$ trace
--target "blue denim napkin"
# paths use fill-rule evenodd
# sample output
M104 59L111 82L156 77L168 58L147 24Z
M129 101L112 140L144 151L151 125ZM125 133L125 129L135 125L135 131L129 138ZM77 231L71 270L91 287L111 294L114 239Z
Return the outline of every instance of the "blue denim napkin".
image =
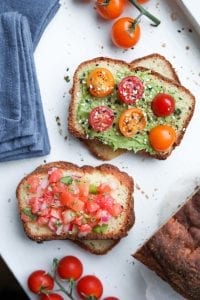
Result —
M56 13L59 7L59 0L0 0L0 13L8 12L15 11L13 12L18 12L23 15L27 17L32 35L33 47L35 49L44 30Z
M39 7L39 1L35 1L30 4L30 1L0 1L0 12L9 9L8 4L12 5L12 12L8 12L0 14L0 71L0 161L5 161L47 155L50 151L50 145L44 117L39 88L36 75L33 54L33 50L36 46L41 34L55 12L59 6L55 5L59 1L54 1L46 0L45 3L54 3L52 11L48 9L46 5ZM23 12L28 11L27 17L14 11L14 5L18 3L19 9L24 3ZM45 14L47 20L42 19ZM40 17L36 23L36 16ZM30 13L33 7L33 15ZM40 10L45 9L42 14ZM32 32L29 25L32 25ZM35 13L38 9L38 15ZM32 40L34 36L34 45ZM35 24L38 23L38 28Z

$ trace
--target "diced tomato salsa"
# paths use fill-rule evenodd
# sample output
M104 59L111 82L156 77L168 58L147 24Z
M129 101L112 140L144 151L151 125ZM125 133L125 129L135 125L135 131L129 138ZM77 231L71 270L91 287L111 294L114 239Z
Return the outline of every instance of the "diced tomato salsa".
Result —
M26 181L25 187L28 191L28 206L22 214L23 221L27 222L34 219L40 225L48 226L49 229L57 234L69 232L77 232L81 235L86 235L93 231L98 232L98 226L99 228L99 233L106 229L106 224L111 218L115 218L119 216L123 210L123 207L113 198L112 193L113 189L109 183L101 183L98 185L94 185L94 183L87 182L82 178L75 176L66 176L64 170L57 168L53 168L48 171L48 178L43 178L37 175L30 176Z

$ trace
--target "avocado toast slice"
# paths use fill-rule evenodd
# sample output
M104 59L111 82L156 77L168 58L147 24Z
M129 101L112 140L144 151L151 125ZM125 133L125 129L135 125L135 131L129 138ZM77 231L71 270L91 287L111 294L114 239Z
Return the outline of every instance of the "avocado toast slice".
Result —
M69 118L68 127L70 132L75 136L84 140L90 148L90 141L98 141L98 145L94 144L91 149L96 149L92 152L99 154L98 149L100 144L103 143L107 149L112 148L112 152L105 155L105 159L112 159L114 153L120 154L124 151L129 151L141 153L159 159L166 159L174 148L179 145L191 118L193 114L195 103L194 97L189 90L182 86L154 71L142 67L134 68L132 65L120 60L114 60L109 58L101 57L83 63L78 67L75 73L72 91L72 96L69 111ZM113 75L115 82L115 88L109 96L100 98L92 96L88 90L87 79L91 71L98 67L108 69ZM146 127L133 136L128 138L124 136L119 130L119 119L124 110L131 107L135 107L140 109L143 113L146 119ZM128 76L134 76L138 78L143 82L144 88L144 93L141 99L137 101L132 105L123 104L119 101L117 91L120 80ZM110 107L113 111L115 116L113 126L106 131L100 132L93 130L88 122L89 115L93 108L102 105ZM172 144L167 149L160 151L154 149L149 141L149 133L152 128L159 125L168 125L174 129L175 133L175 138ZM164 117L159 117L155 116L151 108L151 103L154 97L160 93L166 93L172 96L175 100L175 110L170 116ZM154 66L160 70L161 68L155 59L154 53L154 64L152 58L147 58L147 64L145 60L140 59L136 64L148 66ZM170 77L178 79L175 75L173 68ZM104 159L100 153L99 157ZM167 69L171 66L167 64Z

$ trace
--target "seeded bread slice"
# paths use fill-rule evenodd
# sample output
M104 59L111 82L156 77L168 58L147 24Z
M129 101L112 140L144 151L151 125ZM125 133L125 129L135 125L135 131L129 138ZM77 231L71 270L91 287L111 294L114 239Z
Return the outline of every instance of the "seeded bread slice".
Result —
M71 100L69 111L68 129L71 134L79 138L89 140L92 140L81 123L85 120L80 120L77 116L80 109L79 104L83 105L84 101L82 90L86 91L86 88L83 78L85 78L89 72L97 67L103 67L109 69L112 73L116 81L119 81L119 75L123 69L123 74L132 75L142 77L145 86L148 87L149 80L157 87L159 91L168 93L176 96L176 105L181 108L181 115L176 118L175 114L171 119L176 127L176 139L174 143L167 151L159 152L153 150L148 140L148 125L142 133L143 137L145 136L145 143L141 146L144 148L133 150L135 149L130 147L132 152L136 152L150 156L159 159L166 159L175 147L180 144L186 129L192 117L195 105L195 99L189 90L182 86L154 71L140 67L134 69L132 65L120 60L116 60L104 57L100 57L81 63L77 69L74 75ZM97 140L109 145L110 147L112 144L112 140L108 139L108 140L102 138L100 134L95 134L95 138L92 137L93 140ZM165 123L170 121L163 120L165 119L160 117L157 121L157 126L161 122ZM141 101L137 103L141 106ZM87 118L88 117L84 116L86 122ZM149 110L147 114L152 113ZM124 147L124 143L120 148ZM151 94L153 98L155 95ZM88 97L92 97L89 94Z
M144 68L150 69L170 79L179 84L180 84L180 81L176 72L171 63L163 56L157 53L152 53L154 54L151 54L135 60L131 62L132 67L136 68L137 67L146 67ZM82 140L88 148L93 155L102 160L111 160L126 152L125 150L121 149L115 150L99 141L94 140L92 142L86 139Z
M59 162L53 162L45 165L45 167L40 167L35 170L22 179L18 185L16 190L16 194L18 201L19 212L22 219L24 229L29 238L37 241L41 241L59 239L71 239L73 240L77 238L82 239L118 239L126 236L129 229L134 223L133 198L133 179L126 173L121 171L116 167L109 164L104 164L96 167L88 166L84 166L80 167L71 163L61 161ZM22 217L24 209L30 209L30 203L29 205L30 195L27 188L27 180L29 176L36 175L42 180L47 180L48 176L48 172L53 168L58 168L64 171L65 176L80 176L90 182L100 183L103 182L112 182L116 187L113 192L112 196L123 208L122 212L117 217L113 217L107 222L108 226L105 232L98 233L96 232L91 232L81 237L78 232L66 232L56 233L50 230L48 226L44 225L39 225L36 220L31 220L25 221Z
M200 189L198 189L174 215L139 249L132 256L155 272L185 298L192 300L200 300Z

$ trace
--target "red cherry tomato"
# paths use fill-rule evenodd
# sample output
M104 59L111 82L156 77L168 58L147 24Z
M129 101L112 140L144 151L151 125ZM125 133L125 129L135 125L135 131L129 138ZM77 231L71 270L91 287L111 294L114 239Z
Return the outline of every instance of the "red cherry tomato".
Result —
M76 287L77 289L78 294L80 295L81 299L90 299L87 297L95 297L96 300L97 300L102 296L103 292L103 286L101 282L96 276L90 275L86 275L79 280Z
M175 101L173 97L171 95L163 93L158 93L154 98L151 104L151 107L155 115L159 117L165 117L170 115L174 112L175 108Z
M144 91L144 86L142 82L138 77L134 76L130 76L123 78L121 82L119 83L118 88L118 95L121 101L124 103L131 105L135 103L137 101L135 100L141 99Z
M106 96L112 93L115 84L113 75L112 74L108 69L104 68L95 68L94 70L90 72L87 78L87 86L89 90L90 94L96 97L101 98Z
M57 271L58 274L60 278L68 280L76 280L80 278L82 274L83 270L83 266L80 260L74 256L65 256L58 262Z
M154 127L150 130L149 136L149 140L151 145L153 149L159 152L166 151L173 145L176 139L176 133L172 126L166 125L159 125Z
M122 13L125 7L126 0L97 0L96 3L96 9L99 15L105 19L113 19L119 17Z
M48 294L41 294L40 299L41 300L64 300L64 298L60 295L56 293L52 293Z
M118 47L126 49L133 47L139 41L141 33L139 24L134 24L134 19L133 19L129 17L122 17L124 18L120 18L114 22L112 26L111 37L114 44Z
M28 286L29 288L32 292L37 294L42 292L45 291L50 291L53 289L54 285L54 281L51 275L49 275L46 271L42 270L37 270L30 274L30 275L28 278Z
M97 106L99 107L95 107L91 112L89 116L89 123L93 129L94 130L98 132L99 132L105 131L110 128L114 120L114 113L111 109L106 106Z

